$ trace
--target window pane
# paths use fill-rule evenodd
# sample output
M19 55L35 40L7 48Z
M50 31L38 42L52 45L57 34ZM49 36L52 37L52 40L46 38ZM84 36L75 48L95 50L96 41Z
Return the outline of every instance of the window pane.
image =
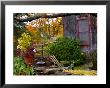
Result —
M89 31L88 30L88 20L80 20L79 23L79 32Z
M89 41L89 33L87 32L80 32L79 35L80 40L83 41Z

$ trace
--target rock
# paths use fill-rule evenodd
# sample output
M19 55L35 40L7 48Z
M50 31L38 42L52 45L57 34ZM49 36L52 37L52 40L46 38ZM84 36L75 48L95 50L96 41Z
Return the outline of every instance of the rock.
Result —
M54 74L57 75L72 75L72 74L68 72L64 72L58 71Z
M65 76L66 75L73 75L71 73L67 72L63 72Z
M54 74L55 74L56 71L54 70L50 70L44 73L47 75Z
M45 71L45 67L38 67L36 68L35 69L37 74L39 75L43 75Z
M45 70L45 74L49 75L50 74L55 74L56 72L57 70L58 72L58 68L50 68Z

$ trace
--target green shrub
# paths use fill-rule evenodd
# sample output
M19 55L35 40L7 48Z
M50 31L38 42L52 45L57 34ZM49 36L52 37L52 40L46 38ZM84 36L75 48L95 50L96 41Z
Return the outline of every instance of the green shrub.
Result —
M90 56L92 60L93 65L92 69L97 70L97 50L94 50L90 52Z
M93 67L92 65L91 69L96 70L97 70L97 50L91 50L88 52L86 52L86 63L92 63Z
M34 72L33 67L30 67L25 64L24 63L23 59L19 57L14 57L13 64L13 69L14 75L33 75Z
M74 60L75 65L77 65L81 64L84 60L84 54L83 56L82 52L80 48L80 44L79 41L75 40L77 39L61 37L59 38L57 38L55 43L53 43L49 44L47 49L49 50L47 50L50 55L54 55L59 61L68 61L73 62Z

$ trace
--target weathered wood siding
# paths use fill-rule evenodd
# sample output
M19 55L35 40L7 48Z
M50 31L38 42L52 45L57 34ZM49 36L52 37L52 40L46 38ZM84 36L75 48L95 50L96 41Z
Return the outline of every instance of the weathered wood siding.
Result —
M97 28L91 23L95 22L96 26L97 24L96 23L96 19L94 20L95 19L90 20L89 18L90 14L87 19L78 20L78 22L76 19L76 15L72 15L70 16L66 16L62 18L64 31L64 36L67 37L74 37L80 40L83 52L84 51L94 49L98 48L97 47Z
M67 16L62 18L64 30L64 36L67 37L76 37L76 30L75 26L76 24L75 15L70 15L72 16Z

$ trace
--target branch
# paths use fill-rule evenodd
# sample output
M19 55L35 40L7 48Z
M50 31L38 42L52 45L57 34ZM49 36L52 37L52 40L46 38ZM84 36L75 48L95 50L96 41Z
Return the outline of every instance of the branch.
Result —
M25 22L29 21L30 23L30 21L35 20L41 18L53 18L62 17L66 16L75 15L75 13L61 13L59 14L47 15L42 15L38 16L30 17L26 19L21 19L13 18L16 20L20 22Z
M47 15L37 15L33 17L29 17L25 19L15 18L14 19L20 22L29 22L27 21L31 22L33 20L35 20L41 18L53 18L62 17L74 15L80 15L82 13L58 13L60 14ZM92 15L97 17L97 14L93 13L89 13Z

